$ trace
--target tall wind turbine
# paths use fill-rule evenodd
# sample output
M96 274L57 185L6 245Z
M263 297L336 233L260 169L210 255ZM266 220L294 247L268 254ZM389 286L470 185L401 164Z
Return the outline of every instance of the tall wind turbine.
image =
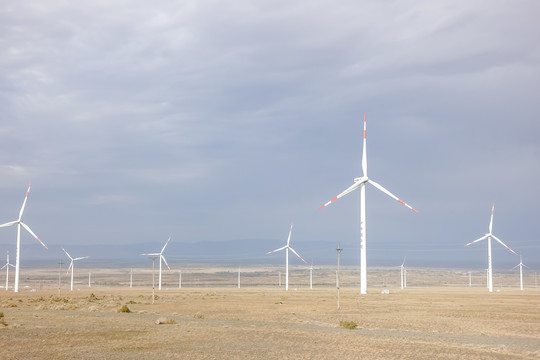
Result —
M520 268L520 290L523 290L523 281L522 270L523 266L524 266L528 268L525 264L524 265L522 261L522 257L520 254L520 263L514 267L514 269L519 266ZM8 261L9 263L9 260Z
M290 246L290 242L293 225L293 223L291 223L290 231L288 237L287 244L284 246L275 250L271 251L266 254L268 254L280 251L285 249L286 251L286 279L285 290L288 290L288 283L289 273L288 269L289 263L289 250L290 250L299 258L306 263L308 263L291 247Z
M329 205L336 200L359 188L360 188L360 231L361 235L360 254L361 279L360 280L361 294L367 294L367 275L366 252L366 211L365 188L366 183L369 183L379 190L396 200L410 209L417 213L418 211L413 208L409 205L401 200L378 183L368 178L367 169L366 138L366 114L364 120L362 166L363 176L359 178L355 178L353 184L348 188L328 202L320 207L319 210Z
M17 220L2 224L0 227L5 227L17 224L17 237L16 256L15 275L15 279L14 292L18 292L19 284L19 279L20 257L20 246L21 230L21 226L23 227L43 245L47 249L48 249L46 245L42 242L26 224L22 222L22 217L28 197L31 186L31 183L30 183L22 206Z
M171 239L171 237L169 237L162 249L160 253L156 253L140 254L142 255L151 256L155 256L156 258L158 255L160 259L159 264L159 273L158 290L161 290L162 278L162 260L166 265L169 270L171 270L163 255L163 253L166 247Z
M493 292L492 277L492 262L491 241L492 237L510 251L516 255L519 255L505 244L498 238L492 233L493 220L494 208L494 204L493 202L491 216L489 227L489 232L482 237L463 246L465 247L480 241L487 239L488 241L488 260L487 279L489 292Z
M15 267L14 265L10 264L9 255L9 250L7 253L7 261L5 265L1 268L0 269L0 270L4 270L2 269L6 268L6 283L5 288L6 292L8 290L9 282L9 267Z
M70 259L71 261L67 271L69 273L70 269L71 271L71 286L70 290L73 291L73 287L74 271L74 261L85 259L90 257L89 256L74 258L63 248L62 249Z

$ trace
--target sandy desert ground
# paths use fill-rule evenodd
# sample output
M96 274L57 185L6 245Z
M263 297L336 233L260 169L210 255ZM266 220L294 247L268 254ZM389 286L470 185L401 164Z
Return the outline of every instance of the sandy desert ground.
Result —
M502 288L490 295L484 287L432 286L414 286L403 290L390 286L390 294L381 294L380 287L369 287L367 296L360 296L358 288L346 287L340 290L341 310L337 310L337 290L330 286L292 288L288 291L273 285L246 286L239 289L232 287L168 287L156 292L157 298L152 305L152 289L146 283L131 288L124 286L82 286L84 279L80 279L76 291L70 292L65 278L61 291L40 281L41 289L24 288L18 293L0 290L0 359L414 359L540 359L540 296L536 289ZM357 323L357 329L349 329L339 325L341 321ZM223 271L209 272L216 280ZM130 313L117 312L125 306L129 307ZM258 280L256 276L248 277L245 282Z

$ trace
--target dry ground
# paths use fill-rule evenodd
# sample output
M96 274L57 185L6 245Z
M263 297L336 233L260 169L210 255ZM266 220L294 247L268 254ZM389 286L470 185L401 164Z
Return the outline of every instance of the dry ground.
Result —
M358 289L341 289L341 310L337 310L336 290L332 288L289 290L270 286L266 287L226 288L176 288L159 292L155 305L151 301L151 289L141 287L130 289L116 287L87 289L71 292L63 290L60 297L54 289L18 292L0 290L0 310L4 315L0 325L0 359L280 359L540 359L540 296L533 290L506 289L489 294L485 288L452 288L444 287L392 289L387 296L373 288L367 296L360 296ZM341 320L357 322L358 328L353 331L339 326ZM117 312L124 305L128 305L131 313ZM173 324L155 324L160 318Z

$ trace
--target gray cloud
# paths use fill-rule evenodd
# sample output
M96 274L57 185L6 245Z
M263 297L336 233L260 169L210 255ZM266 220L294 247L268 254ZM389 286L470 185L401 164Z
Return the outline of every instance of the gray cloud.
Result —
M422 211L415 216L368 188L368 238L374 249L390 241L397 260L410 251L445 259L440 246L459 249L486 229L491 202L496 201L496 227L510 244L527 250L532 258L540 255L534 216L539 197L535 187L540 178L538 133L539 53L536 39L538 6L535 2L476 1L457 5L453 2L345 2L339 3L298 1L279 4L272 2L136 2L114 1L87 3L21 1L4 5L0 13L0 108L0 188L3 201L0 217L9 219L16 212L28 182L35 182L27 214L45 234L39 236L63 243L72 233L84 233L79 241L141 242L174 234L185 241L214 241L252 238L281 239L291 219L297 223L298 241L308 244L310 240L334 242L358 237L358 193L322 211L316 209L349 185L360 174L362 115L368 113L368 153L370 176ZM70 208L70 223L60 235L57 230L60 219L50 209ZM111 229L123 235L108 237ZM0 244L9 243L2 234Z

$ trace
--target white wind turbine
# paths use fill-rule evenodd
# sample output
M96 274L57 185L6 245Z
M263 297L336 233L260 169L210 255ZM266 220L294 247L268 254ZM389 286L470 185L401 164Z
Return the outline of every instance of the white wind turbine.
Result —
M525 264L524 265L522 261L522 257L520 254L520 263L513 268L514 269L519 266L520 268L520 290L523 290L523 281L522 270L523 266L524 266L528 268Z
M401 281L401 289L403 290L406 286L406 276L404 264L405 264L406 257L405 257L402 264L399 266L401 271L401 277L400 275Z
M361 294L367 294L367 280L366 245L366 204L365 187L366 183L369 183L381 191L417 213L418 211L413 208L409 205L401 200L378 183L368 178L367 171L366 137L366 114L364 120L362 166L363 176L359 178L354 178L354 184L325 204L318 209L321 209L329 205L336 200L359 188L360 188L360 231L361 235L360 254L360 265L361 269L360 290Z
M29 193L31 185L30 183L22 206L17 220L2 224L0 227L5 227L17 224L17 239L16 254L15 277L14 292L18 292L19 284L20 255L21 226L23 227L43 245L47 249L48 249L46 245L40 240L26 224L22 222L22 217L25 207Z
M487 279L489 292L493 292L492 277L492 262L491 241L492 237L510 251L516 255L519 255L505 244L498 238L492 233L493 220L494 208L494 204L493 202L489 228L489 232L482 237L463 246L465 247L480 241L487 239L488 241L488 260Z
M290 231L288 237L287 244L284 246L275 250L271 251L266 254L268 254L280 251L285 249L286 251L286 273L285 290L288 290L288 283L289 273L288 269L289 263L289 250L290 250L299 258L306 263L308 263L291 247L290 246L290 242L293 225L293 223L291 223Z
M158 255L160 259L159 264L159 273L158 290L161 290L162 278L162 260L166 265L169 270L171 270L163 255L163 253L166 247L171 239L171 237L169 237L162 249L160 253L154 253L140 254L143 255L147 256L158 257Z
M71 269L71 284L70 291L73 291L74 271L74 261L85 259L90 257L89 256L74 258L63 248L62 249L70 259L71 261L67 271L68 274Z
M4 270L2 269L6 268L6 283L5 288L6 292L8 290L9 282L9 267L15 267L14 265L10 264L9 257L9 252L7 252L7 261L5 265L1 268L0 269L0 270Z

